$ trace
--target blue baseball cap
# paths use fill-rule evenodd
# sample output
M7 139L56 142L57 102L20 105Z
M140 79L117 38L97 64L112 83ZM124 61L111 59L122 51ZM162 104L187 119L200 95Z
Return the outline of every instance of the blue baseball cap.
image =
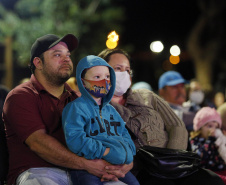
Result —
M169 71L164 73L160 76L158 86L159 89L161 89L166 86L172 86L182 83L186 83L186 81L181 75L181 74L175 71Z

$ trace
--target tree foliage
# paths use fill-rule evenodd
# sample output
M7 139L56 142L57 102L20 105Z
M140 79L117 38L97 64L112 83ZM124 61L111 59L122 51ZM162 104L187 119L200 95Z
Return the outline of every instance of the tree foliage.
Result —
M217 74L214 75L214 67L217 63L221 62L221 66L215 71L218 73L223 69L224 69L223 73L223 77L226 78L225 73L225 69L226 69L223 65L226 57L225 52L225 47L226 39L225 41L226 27L225 21L226 13L225 14L226 6L226 0L219 0L217 1L213 0L205 1L199 0L198 3L201 11L201 15L191 33L188 42L188 50L194 61L196 72L196 77L203 86L204 90L208 91L212 91L213 87L212 85L214 81L213 76L217 76ZM225 91L225 85L222 87L217 87L219 88L214 90L218 91Z
M15 52L16 61L22 65L28 65L30 54L30 48L33 42L40 36L51 33L62 36L68 33L72 33L78 37L80 41L79 52L76 52L76 57L80 58L85 55L92 54L96 54L104 48L108 32L115 30L120 34L122 32L121 25L124 19L124 10L120 7L117 6L113 0L69 0L65 1L59 0L18 0L15 5L13 10L6 10L0 3L0 41L2 42L5 37L10 36L13 38L13 44Z

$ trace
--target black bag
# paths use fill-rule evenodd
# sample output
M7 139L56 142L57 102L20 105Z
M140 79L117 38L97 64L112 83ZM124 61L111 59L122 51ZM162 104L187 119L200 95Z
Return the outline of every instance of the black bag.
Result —
M175 179L184 177L190 175L198 170L200 166L200 162L201 160L198 154L189 151L172 149L165 148L161 148L149 146L141 146L143 147L139 148L136 155L143 164L143 166L147 172L151 175L161 178L170 179Z

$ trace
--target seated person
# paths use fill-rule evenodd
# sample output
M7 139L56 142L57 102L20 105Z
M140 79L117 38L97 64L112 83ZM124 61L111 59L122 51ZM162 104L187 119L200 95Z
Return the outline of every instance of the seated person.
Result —
M170 106L180 119L184 122L189 133L193 130L193 120L196 112L192 112L187 109L188 108L183 107L183 104L186 100L186 92L185 85L186 81L181 75L181 74L175 71L167 71L160 76L158 85L159 87L159 94L164 100L168 102Z
M192 151L197 152L198 156L199 154L201 158L201 164L204 168L212 170L220 176L226 185L226 166L225 162L222 158L222 157L218 151L218 146L216 143L216 130L220 131L219 128L221 128L222 122L221 118L219 114L214 108L206 107L202 107L197 113L194 119L193 123L194 131L190 133L192 134L190 136L190 140Z
M66 105L63 111L62 118L63 127L65 135L66 142L70 150L75 153L88 159L103 159L112 164L122 165L123 164L129 164L133 162L133 156L136 152L135 146L125 126L125 123L118 113L109 103L114 93L115 87L115 72L102 58L92 55L90 55L80 60L76 69L76 77L79 89L82 95L81 97ZM93 185L96 181L102 184L100 178L91 174L87 171L81 170L71 170L72 181L74 185L78 184ZM130 185L140 185L130 171L124 177L118 180Z
M196 80L194 79L190 81L190 82L187 86L188 91L187 93L188 97L188 101L183 103L183 107L189 108L187 109L192 112L197 112L200 108L201 110L202 104L204 101L205 95L202 89L201 84Z

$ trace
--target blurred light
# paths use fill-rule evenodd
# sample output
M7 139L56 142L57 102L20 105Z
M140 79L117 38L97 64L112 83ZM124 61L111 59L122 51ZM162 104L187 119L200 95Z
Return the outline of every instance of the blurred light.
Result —
M180 55L180 49L177 45L173 45L170 49L170 54L174 56L176 56Z
M151 51L154 52L158 53L162 51L164 48L164 47L161 41L155 41L151 43L150 46Z
M119 35L114 31L112 31L108 36L107 38L109 39L106 41L106 46L110 49L115 49L113 48L117 47L118 42L119 38Z
M112 41L113 42L117 42L119 39L119 35L114 31L113 31L108 35L108 39Z
M174 65L179 63L180 61L180 57L179 56L175 56L171 55L169 59L170 63L174 64Z
M110 49L113 49L117 47L117 42L112 42L112 41L108 39L106 42L106 46Z

